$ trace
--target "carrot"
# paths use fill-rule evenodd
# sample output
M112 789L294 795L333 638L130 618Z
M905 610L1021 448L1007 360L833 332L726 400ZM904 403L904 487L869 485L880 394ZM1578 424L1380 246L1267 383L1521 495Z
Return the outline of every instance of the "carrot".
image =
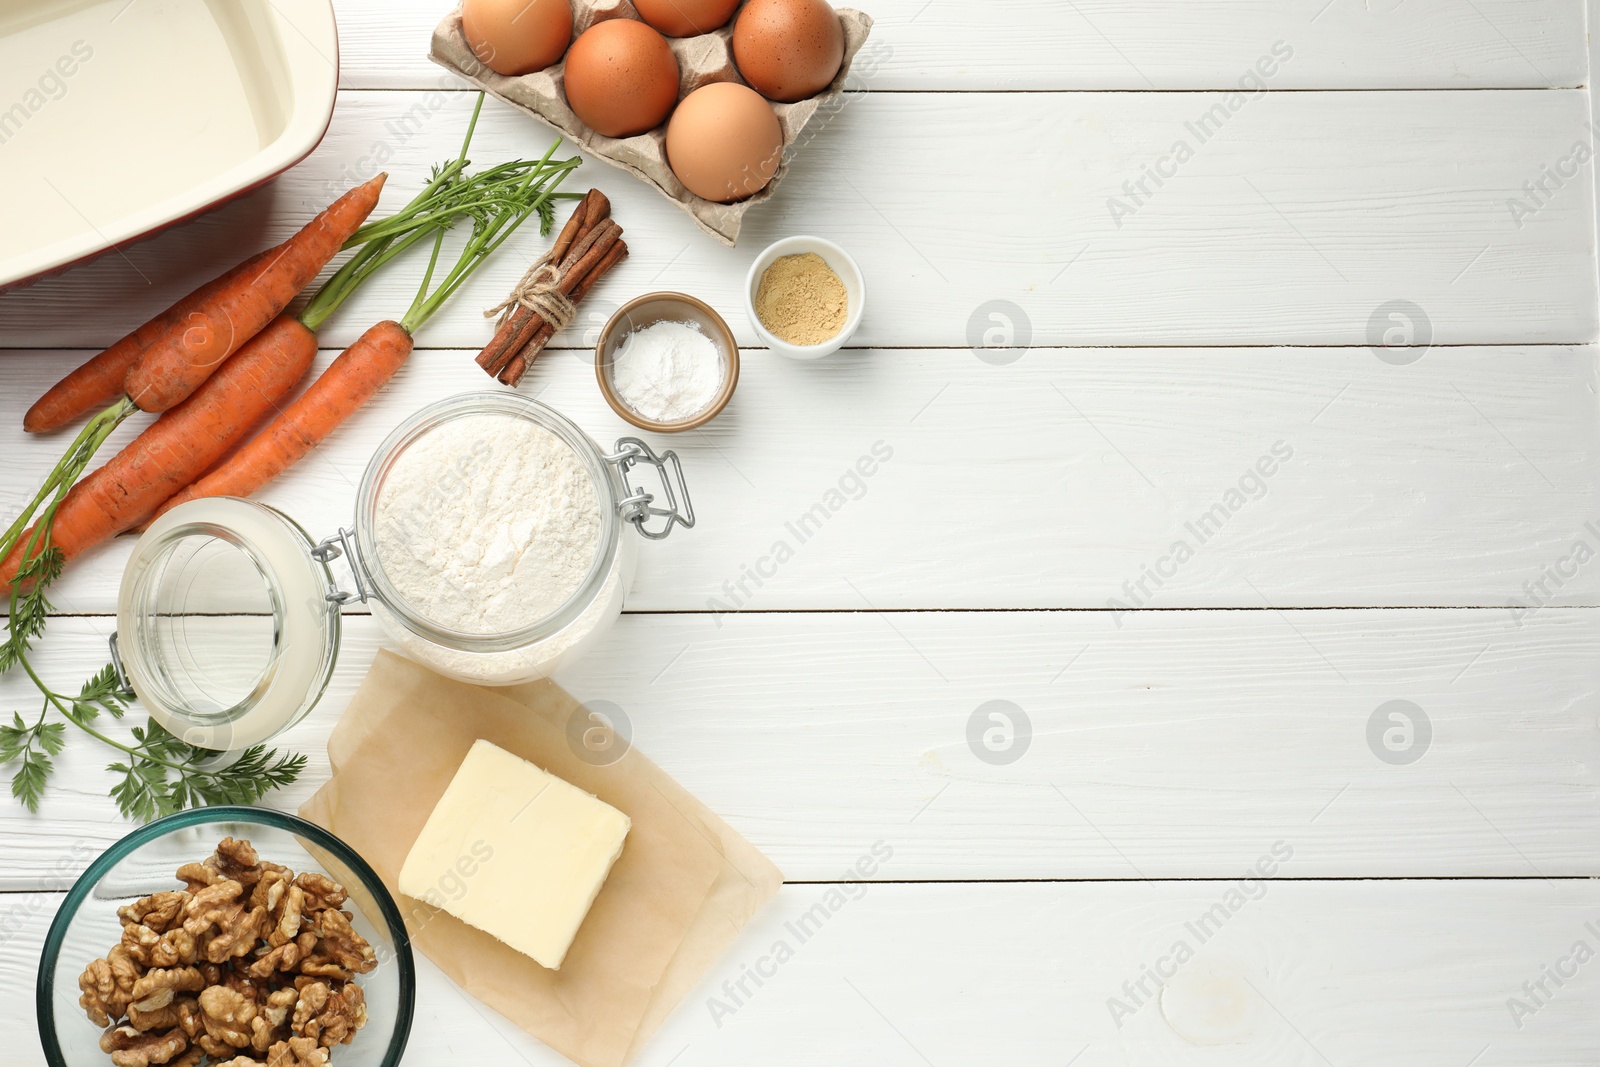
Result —
M279 249L273 248L256 255L193 291L68 374L48 390L26 413L22 427L29 433L49 432L109 405L124 395L125 378L138 357L154 342L246 272L261 265Z
M144 412L163 412L182 401L235 352L276 317L341 248L375 207L387 175L381 175L347 192L276 250L276 254L255 270L245 272L210 295L209 299L169 326L136 360L124 381L125 394Z
M158 511L157 515L192 499L217 496L248 496L306 455L389 381L408 357L413 347L412 335L397 322L385 320L368 329L358 340L343 351L298 399L279 412L267 426L230 457L193 484L170 498Z
M55 512L49 541L67 560L147 519L165 500L206 471L293 387L309 368L316 354L316 336L296 319L281 316L266 327L185 401L169 410L113 458L72 486ZM39 553L31 531L22 535L0 565L0 589L10 590L26 550L31 558Z

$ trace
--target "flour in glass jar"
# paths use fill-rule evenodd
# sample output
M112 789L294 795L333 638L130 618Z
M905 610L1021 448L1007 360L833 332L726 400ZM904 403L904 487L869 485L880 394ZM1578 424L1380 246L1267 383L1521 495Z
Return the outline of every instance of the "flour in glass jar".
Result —
M537 623L557 611L582 586L601 542L601 517L596 489L588 469L567 442L540 426L515 416L489 413L461 416L432 429L404 449L384 476L376 504L376 544L383 572L409 609L439 627L477 636L506 633Z

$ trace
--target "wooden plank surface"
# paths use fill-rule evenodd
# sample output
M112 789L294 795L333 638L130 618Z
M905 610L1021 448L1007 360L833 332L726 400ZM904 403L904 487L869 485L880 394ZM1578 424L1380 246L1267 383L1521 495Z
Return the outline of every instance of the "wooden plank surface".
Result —
M637 744L777 861L790 881L639 1058L646 1067L806 1058L852 1064L1592 1065L1600 1031L1588 970L1534 998L1525 987L1600 945L1600 794L1600 617L1595 223L1587 5L1579 0L1002 0L980 5L881 0L853 97L807 146L774 201L752 212L737 250L714 245L652 191L593 161L573 184L611 194L634 253L523 386L607 442L626 429L599 401L584 348L611 307L648 289L681 288L711 301L750 344L739 293L749 260L772 238L807 231L839 240L862 262L872 296L854 349L807 367L748 350L735 404L703 432L657 442L683 452L702 526L644 550L628 613L592 656L559 678L580 698L622 706ZM345 186L387 167L396 206L433 162L453 155L472 97L424 58L440 4L338 0L342 94L325 144L280 181L188 226L0 299L0 508L14 507L63 442L22 439L17 415L48 381L203 279L287 234ZM16 1023L0 1067L38 1063L30 1019L34 960L68 875L125 829L106 794L105 752L74 737L40 816L0 806L0 990ZM348 520L356 480L386 430L427 400L485 384L469 355L489 334L482 315L545 244L526 234L422 334L420 351L389 391L263 497L321 534ZM426 961L409 1062L565 1062L454 987ZM126 538L73 568L38 661L65 685L102 665ZM329 696L283 743L312 754L305 782L271 801L292 809L326 776L324 740L383 639L375 619L353 610ZM844 899L837 916L747 1002L721 999L818 902ZM327 328L334 347L410 303L415 266L390 273ZM544 151L545 128L491 104L473 154L487 162ZM1197 951L1149 997L1127 991L1187 937ZM879 841L894 852L867 887L828 884ZM817 504L829 517L775 568L773 548ZM1291 851L1270 882L1231 882L1276 846ZM1189 926L1222 906L1226 927L1201 945ZM18 706L26 687L4 677L0 707ZM1267 91L1228 95L1253 68ZM880 442L892 455L847 478Z
M1583 0L1228 0L1203 4L1140 0L1075 0L1050 3L1002 0L971 7L925 0L849 0L876 19L862 82L872 89L910 90L1075 89L1231 89L1281 40L1294 55L1263 82L1273 89L1468 88L1545 88L1583 85L1585 73ZM386 0L339 0L341 85L352 88L429 88L456 83L427 61L427 40L448 5Z
M751 212L737 250L711 242L659 195L618 170L591 162L574 182L603 187L628 233L631 258L597 293L613 301L657 288L687 289L722 310L743 343L752 343L741 295L749 262L770 240L801 231L835 238L859 259L871 294L856 345L965 347L997 326L990 301L1005 300L1019 310L994 339L1016 345L1365 345L1391 328L1386 306L1401 299L1422 309L1412 338L1437 344L1590 342L1597 332L1592 198L1571 182L1515 217L1507 202L1589 135L1585 92L1277 93L1228 103L1200 93L867 94L843 109L814 137L774 198ZM196 223L19 292L0 295L0 333L9 347L104 345L240 255L279 240L345 187L385 166L397 175L386 201L399 205L420 185L431 163L455 156L473 98L465 93L346 92L322 148L275 184ZM522 235L418 335L424 346L477 347L489 337L480 309L498 301L546 243ZM339 345L410 304L420 265L380 275L323 333ZM481 160L541 153L550 140L543 127L495 103L479 127ZM82 314L83 293L93 291L104 314ZM1178 163L1180 140L1193 155Z
M1002 366L963 350L852 351L824 364L802 364L747 350L738 392L727 412L703 430L659 441L681 452L701 524L643 549L629 604L636 610L1403 606L1593 605L1600 601L1600 567L1573 558L1600 550L1600 512L1593 507L1600 472L1594 348L1436 348L1406 367L1383 362L1365 347L1341 349L1199 350L1033 350ZM418 352L385 394L260 496L321 537L352 521L354 489L378 444L399 421L429 401L490 385L466 351ZM33 477L64 447L59 437L31 438L18 429L23 408L78 351L7 354L8 391L0 396L0 447ZM607 444L630 430L600 399L587 351L549 352L523 385ZM56 586L61 611L111 613L131 537L88 555ZM28 478L0 481L0 505L15 508L34 487Z
M1284 837L1296 843L1295 877L1476 875L1502 877L1598 876L1600 612L1551 608L1513 628L1502 613L1480 611L1145 612L1119 629L1107 612L762 614L715 621L704 615L625 615L596 651L558 678L578 698L621 707L637 746L776 860L790 880L828 879L851 863L863 836L894 841L894 879L1226 877L1258 842ZM39 817L0 805L0 890L62 884L61 842L83 838L101 849L128 829L110 816L108 750L75 736ZM281 740L313 759L304 783L270 800L292 810L326 777L325 740L382 641L374 618L349 617L331 689L311 717ZM40 650L40 669L67 690L103 662L112 618L57 618ZM0 678L0 707L25 699L26 684Z
M1587 964L1527 1015L1513 1017L1507 1002L1550 966L1572 971L1574 944L1596 945L1600 894L1592 883L1523 881L1295 882L1280 877L1274 879L1214 882L785 886L635 1061L642 1067L742 1067L791 1057L840 1064L1076 1063L1078 1067L1249 1064L1301 1067L1354 1064L1388 1067L1539 1064L1543 1067L1588 1067L1600 1035ZM458 1062L466 1050L483 1061L553 1067L568 1063L455 988L422 959L417 1012L406 1063ZM34 958L59 898L52 894L0 895L0 908L30 915L20 932L0 947L0 992L10 1004L32 1003ZM0 1063L38 1062L37 1037L20 1027L0 1052ZM1241 858L1236 878L1266 857L1291 842L1262 841ZM819 904L828 917L807 924L804 942L792 930ZM1145 968L1171 972L1159 997L1144 996L1157 986ZM758 968L769 975L760 987L745 978L745 997L732 984ZM64 1012L77 1012L74 990L60 994ZM780 940L792 949L781 965L773 954ZM1192 953L1177 964L1180 942Z

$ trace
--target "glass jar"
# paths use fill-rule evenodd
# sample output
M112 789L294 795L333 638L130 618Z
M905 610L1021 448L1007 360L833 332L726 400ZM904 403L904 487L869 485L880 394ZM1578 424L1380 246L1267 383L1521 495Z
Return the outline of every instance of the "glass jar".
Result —
M111 639L113 663L156 721L177 737L203 748L229 752L255 745L301 721L325 689L338 653L342 604L366 601L399 651L443 674L476 684L509 685L541 678L589 651L620 613L632 578L637 548L633 533L655 540L695 521L679 459L671 450L658 455L640 438L624 437L607 453L576 425L547 405L512 392L469 393L429 405L408 418L378 447L360 482L352 525L317 543L288 516L262 503L235 498L200 499L176 507L153 522L133 549L119 593L118 627ZM452 421L479 415L510 416L549 432L573 451L594 490L600 526L594 556L577 587L555 610L514 628L492 633L468 632L433 619L402 595L379 544L380 506L387 480L406 451ZM347 591L336 582L329 564L343 557L355 588ZM655 470L659 493L649 492L637 479L641 467ZM440 476L465 477L464 467Z

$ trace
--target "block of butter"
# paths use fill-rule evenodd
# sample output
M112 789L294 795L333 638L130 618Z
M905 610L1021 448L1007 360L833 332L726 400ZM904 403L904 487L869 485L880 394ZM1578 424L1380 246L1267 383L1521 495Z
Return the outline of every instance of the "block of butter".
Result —
M631 822L625 814L563 780L481 738L475 742L408 853L399 877L400 892L442 909L552 969L559 968L581 924L621 850Z

